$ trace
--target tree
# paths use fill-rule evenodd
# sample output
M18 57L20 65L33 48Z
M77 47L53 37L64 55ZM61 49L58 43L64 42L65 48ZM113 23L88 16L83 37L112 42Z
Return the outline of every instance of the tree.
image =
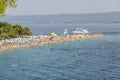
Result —
M23 30L22 26L17 24L18 25L14 25L13 27L16 31L19 36L23 35Z
M17 0L0 0L0 15L3 16L4 16L6 11L7 7L10 7L15 8L17 6L16 1Z
M29 31L31 30L27 27L23 27L23 34L26 35L32 35L32 32Z
M25 36L32 35L32 33L28 27L24 27L20 25L16 24L18 25L12 25L7 22L0 22L0 39L13 38L15 38Z

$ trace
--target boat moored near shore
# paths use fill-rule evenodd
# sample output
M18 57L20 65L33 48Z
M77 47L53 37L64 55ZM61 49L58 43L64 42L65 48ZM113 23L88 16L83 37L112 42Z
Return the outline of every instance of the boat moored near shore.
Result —
M88 34L89 32L87 29L77 28L73 30L72 33L75 34Z

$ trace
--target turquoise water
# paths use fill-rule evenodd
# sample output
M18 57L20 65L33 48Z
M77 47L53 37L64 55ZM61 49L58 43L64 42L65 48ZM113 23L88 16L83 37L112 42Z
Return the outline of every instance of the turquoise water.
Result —
M13 50L0 52L0 80L120 80L120 35L110 35L112 36L107 36L96 38L78 41L68 42L61 43L59 44L49 45L39 46L27 48L15 49Z
M34 47L17 49L12 50L8 51L4 51L0 52L0 80L120 80L120 23L90 23L70 24L42 24L41 25L39 21L35 22L33 19L32 23L28 23L28 21L18 19L16 20L4 20L11 23L16 24L20 24L24 26L28 26L34 34L49 34L49 33L54 31L58 34L62 34L64 29L68 29L69 34L73 29L78 28L87 28L90 32L94 33L95 32L102 33L110 35L111 36L108 36L97 38L85 40L71 42L67 42L53 45L47 45Z

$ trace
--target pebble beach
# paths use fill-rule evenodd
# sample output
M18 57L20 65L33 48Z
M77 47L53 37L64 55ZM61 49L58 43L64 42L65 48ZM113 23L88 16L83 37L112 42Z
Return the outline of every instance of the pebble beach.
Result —
M8 40L9 39L3 40L0 41L1 42L0 46L0 50L2 51L9 50L17 48L28 47L37 46L41 46L47 44L54 44L64 42L73 41L86 39L100 37L101 36L105 36L103 34L95 33L91 34L73 34L59 35L54 36L48 35L40 35L32 36L28 36L25 38L16 38Z

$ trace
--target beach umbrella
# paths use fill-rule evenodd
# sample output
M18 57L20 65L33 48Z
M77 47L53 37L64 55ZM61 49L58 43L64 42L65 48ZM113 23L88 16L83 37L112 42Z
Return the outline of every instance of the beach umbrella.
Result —
M63 34L66 35L68 30L66 29L65 28Z
M56 36L55 32L51 32L50 35L52 36Z
M18 43L22 42L22 40L23 39L19 38L17 40Z

